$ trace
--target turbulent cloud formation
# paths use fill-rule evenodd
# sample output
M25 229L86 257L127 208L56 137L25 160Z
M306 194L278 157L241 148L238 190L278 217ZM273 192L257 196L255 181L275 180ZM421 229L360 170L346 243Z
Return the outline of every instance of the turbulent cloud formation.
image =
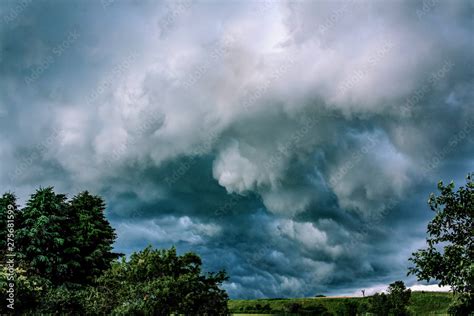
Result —
M84 188L106 197L109 217L118 233L117 250L129 253L150 243L161 248L176 244L179 251L198 251L209 270L225 268L232 277L225 286L233 298L300 296L351 292L402 279L413 285L415 280L405 278L410 252L423 245L425 227L430 215L424 203L439 179L460 181L473 167L474 145L471 132L474 128L473 3L468 1L433 2L419 1L275 1L255 2L235 1L224 4L205 1L158 2L152 1L51 2L47 1L4 1L0 6L0 182L3 189L15 191L22 199L37 186L54 185L58 191L74 194Z

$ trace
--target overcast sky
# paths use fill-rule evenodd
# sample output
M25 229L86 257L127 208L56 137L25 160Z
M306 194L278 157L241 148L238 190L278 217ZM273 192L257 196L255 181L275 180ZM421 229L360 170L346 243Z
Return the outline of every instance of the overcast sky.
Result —
M0 190L17 192L21 202L39 186L54 186L58 192L73 194L85 189L103 196L108 204L107 215L119 235L115 249L128 254L151 244L157 247L177 246L179 252L194 251L202 256L206 270L226 269L231 277L225 286L232 298L281 297L353 293L363 288L377 288L399 279L415 285L415 278L406 276L410 253L424 245L426 224L433 215L425 203L439 179L462 184L467 173L474 170L474 124L473 1L272 1L258 2L208 0L175 2L141 1L13 1L0 2Z

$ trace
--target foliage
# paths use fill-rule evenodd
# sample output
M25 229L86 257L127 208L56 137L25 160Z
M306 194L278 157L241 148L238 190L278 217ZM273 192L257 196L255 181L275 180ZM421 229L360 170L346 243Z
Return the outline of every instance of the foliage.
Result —
M227 313L227 303L228 297L224 290L219 289L219 285L227 279L225 272L209 273L205 275L201 273L201 260L195 253L187 253L178 257L175 247L168 250L156 250L148 247L142 251L132 254L129 261L124 260L114 263L111 269L106 271L98 280L96 286L97 292L91 293L96 296L100 306L97 312L104 313L112 313L136 315L141 313L158 315L181 314L189 314L196 315L209 314L218 315Z
M357 307L357 311L358 315L364 315L368 312L369 308L369 304L367 302L363 301L359 303Z
M389 285L388 292L388 297L390 308L390 312L394 315L403 316L408 314L407 306L409 305L411 294L411 290L406 288L402 281L397 281Z
M36 275L47 279L54 283L61 283L66 280L75 263L68 261L66 256L69 250L66 240L70 234L68 222L66 196L62 194L57 194L53 192L52 188L38 189L37 192L31 196L26 206L21 212L22 215L16 233L16 242L18 250L18 258L28 267L27 272L28 275Z
M427 227L427 249L421 249L414 253L410 259L415 265L409 269L409 274L415 274L419 280L437 279L440 285L450 285L454 293L458 293L462 296L467 296L459 301L472 306L474 277L474 184L470 173L466 179L466 185L460 187L456 190L453 182L447 185L440 181L438 185L440 195L431 194L428 202L431 209L436 215Z
M358 312L358 304L354 301L345 300L343 304L341 304L338 310L336 315L339 316L356 316Z
M85 299L86 291L89 287L78 284L69 284L66 285L54 286L49 287L44 294L39 305L36 307L36 311L45 314L58 314L62 315L77 314L92 314L85 312L89 309L86 304L87 302Z
M453 293L445 292L412 292L410 301L409 310L412 315L436 314L440 314L447 315L449 305L453 302Z
M450 315L471 315L474 311L474 303L472 295L457 295L449 306L448 311Z
M36 276L31 277L26 275L26 269L19 267L15 267L14 284L14 295L15 299L14 306L16 313L23 313L33 306L37 305L45 294L50 283L47 279ZM7 271L7 267L2 265L0 272L0 292L6 293L11 280ZM0 306L0 313L6 314L12 311L7 308L4 301Z
M72 275L71 281L77 283L90 282L95 276L99 276L102 272L110 267L111 262L120 255L112 252L112 245L116 237L114 230L106 219L104 214L105 210L105 203L101 197L92 195L85 191L73 197L69 204L69 215L71 235L69 239L70 247L70 260L77 263L77 267Z
M377 293L370 298L370 303L369 312L375 313L377 315L383 316L387 315L400 316L404 316L409 315L408 308L407 308L410 302L411 290L406 288L402 281L397 281L390 284L387 290L388 294L382 293L381 294Z
M55 284L60 285L66 282L79 283L89 283L103 271L110 267L110 263L119 255L112 253L112 245L116 237L112 228L104 216L105 205L101 197L93 196L86 192L81 193L68 202L65 195L55 193L52 187L48 187L36 191L29 199L25 208L20 211L21 219L18 224L17 239L18 252L20 260L27 263L29 275L36 275L46 278Z
M202 274L200 257L193 253L188 253L178 256L174 247L169 250L156 250L149 247L142 251L132 254L129 260L117 260L120 255L112 252L112 246L116 236L114 231L105 217L105 204L102 198L83 192L68 200L65 194L56 194L52 187L41 188L32 194L25 207L18 212L15 195L8 193L0 197L0 232L3 236L1 245L2 258L6 250L7 214L8 205L13 205L16 213L15 219L16 275L8 274L7 265L2 263L0 273L0 291L5 294L13 278L15 282L15 313L66 314L94 315L98 314L153 315L185 314L190 315L214 315L227 314L227 293L218 287L228 278L224 272ZM0 313L8 313L5 304L1 304ZM268 304L263 308L270 308Z
M268 304L266 304L262 306L261 304L257 303L253 308L249 306L250 307L246 310L249 311L256 312L267 313L272 311L270 305Z
M306 314L315 315L334 315L331 313L329 313L328 309L323 305L319 303L315 304L308 304L303 306L303 305L297 302L293 302L286 305L285 306L284 311L289 313L292 314L298 314L302 315Z
M287 306L293 303L298 303L302 306L302 310L317 303L325 306L330 313L337 315L339 308L347 302L356 302L358 305L358 311L359 315L364 315L368 312L369 304L372 297L367 296L365 297L341 298L328 297L322 298L292 298L282 299L284 298L274 299L234 300L230 300L228 304L230 313L242 313L246 311L251 312L254 306L258 303L262 305L269 304L274 314L284 314ZM453 294L445 292L412 292L410 303L408 309L412 315L446 315L449 306L453 299ZM315 315L309 312L308 315ZM252 307L247 310L248 306Z
M390 305L389 300L386 294L384 293L376 293L370 298L369 302L370 302L369 312L374 313L379 316L388 316L390 308Z
M294 302L296 303L291 303L286 306L286 310L290 313L297 313L302 309L302 305L298 303Z

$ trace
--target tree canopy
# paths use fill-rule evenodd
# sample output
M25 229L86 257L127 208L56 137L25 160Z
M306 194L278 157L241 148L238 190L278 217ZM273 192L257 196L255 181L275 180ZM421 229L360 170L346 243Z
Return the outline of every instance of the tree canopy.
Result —
M127 262L124 257L121 262L115 262L110 270L97 279L96 301L100 302L101 312L106 313L133 314L132 315L143 313L157 315L183 314L192 315L218 315L227 313L227 303L228 297L225 291L218 287L227 279L225 271L203 274L201 270L201 259L195 253L188 253L178 256L174 247L168 250L160 250L148 247L143 250L133 254Z
M15 270L16 303L15 312L20 313L84 314L91 315L112 313L137 315L148 314L160 315L179 314L226 314L228 295L219 286L228 278L224 270L216 273L204 273L201 269L202 262L199 256L193 253L178 254L174 247L168 250L160 250L149 247L130 256L129 261L122 255L113 252L113 244L116 238L115 232L105 216L106 205L103 199L86 191L78 194L69 200L66 195L55 193L52 187L38 189L28 200L24 208L18 209L15 194L7 193L0 197L0 251L2 255L6 253L7 215L9 204L13 206L15 214L15 251L17 260ZM2 262L0 273L0 290L5 292L9 285L9 276L6 265ZM10 312L3 303L0 308L1 313Z
M454 181L445 186L441 180L438 184L439 195L431 194L428 201L431 210L435 213L434 217L427 226L427 248L419 250L413 253L410 260L415 265L409 268L409 273L417 276L418 280L424 280L429 281L434 278L442 286L446 285L451 287L453 292L462 295L464 301L472 307L473 303L474 265L474 185L471 173L466 178L466 184L455 190Z
M112 252L112 245L116 237L114 231L104 216L105 204L102 198L83 192L68 201L66 195L55 193L52 187L38 189L27 202L25 207L18 214L16 237L17 254L20 262L24 263L28 274L44 277L56 284L61 284L65 282L84 283L90 282L95 277L108 268L110 263L119 256Z
M407 307L410 304L411 290L406 288L403 281L397 281L390 284L387 290L387 294L383 293L377 293L370 298L370 303L369 312L376 314L374 315L385 316L391 315L398 316L405 316L409 314Z

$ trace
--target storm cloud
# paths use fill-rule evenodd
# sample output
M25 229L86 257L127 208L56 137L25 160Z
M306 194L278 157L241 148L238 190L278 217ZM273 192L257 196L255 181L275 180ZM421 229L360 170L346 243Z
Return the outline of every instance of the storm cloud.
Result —
M208 270L226 269L231 276L225 286L232 298L303 296L352 292L401 279L413 286L415 279L406 277L409 253L423 245L426 224L431 216L425 201L440 179L462 183L464 176L473 169L474 89L473 1L283 1L232 1L224 4L216 1L32 1L3 1L0 8L0 184L3 191L15 191L23 201L36 187L54 185L57 191L73 194L85 189L104 196L108 204L107 214L118 234L116 249L127 254L150 244L160 247L177 246L179 252L191 250L200 254Z

